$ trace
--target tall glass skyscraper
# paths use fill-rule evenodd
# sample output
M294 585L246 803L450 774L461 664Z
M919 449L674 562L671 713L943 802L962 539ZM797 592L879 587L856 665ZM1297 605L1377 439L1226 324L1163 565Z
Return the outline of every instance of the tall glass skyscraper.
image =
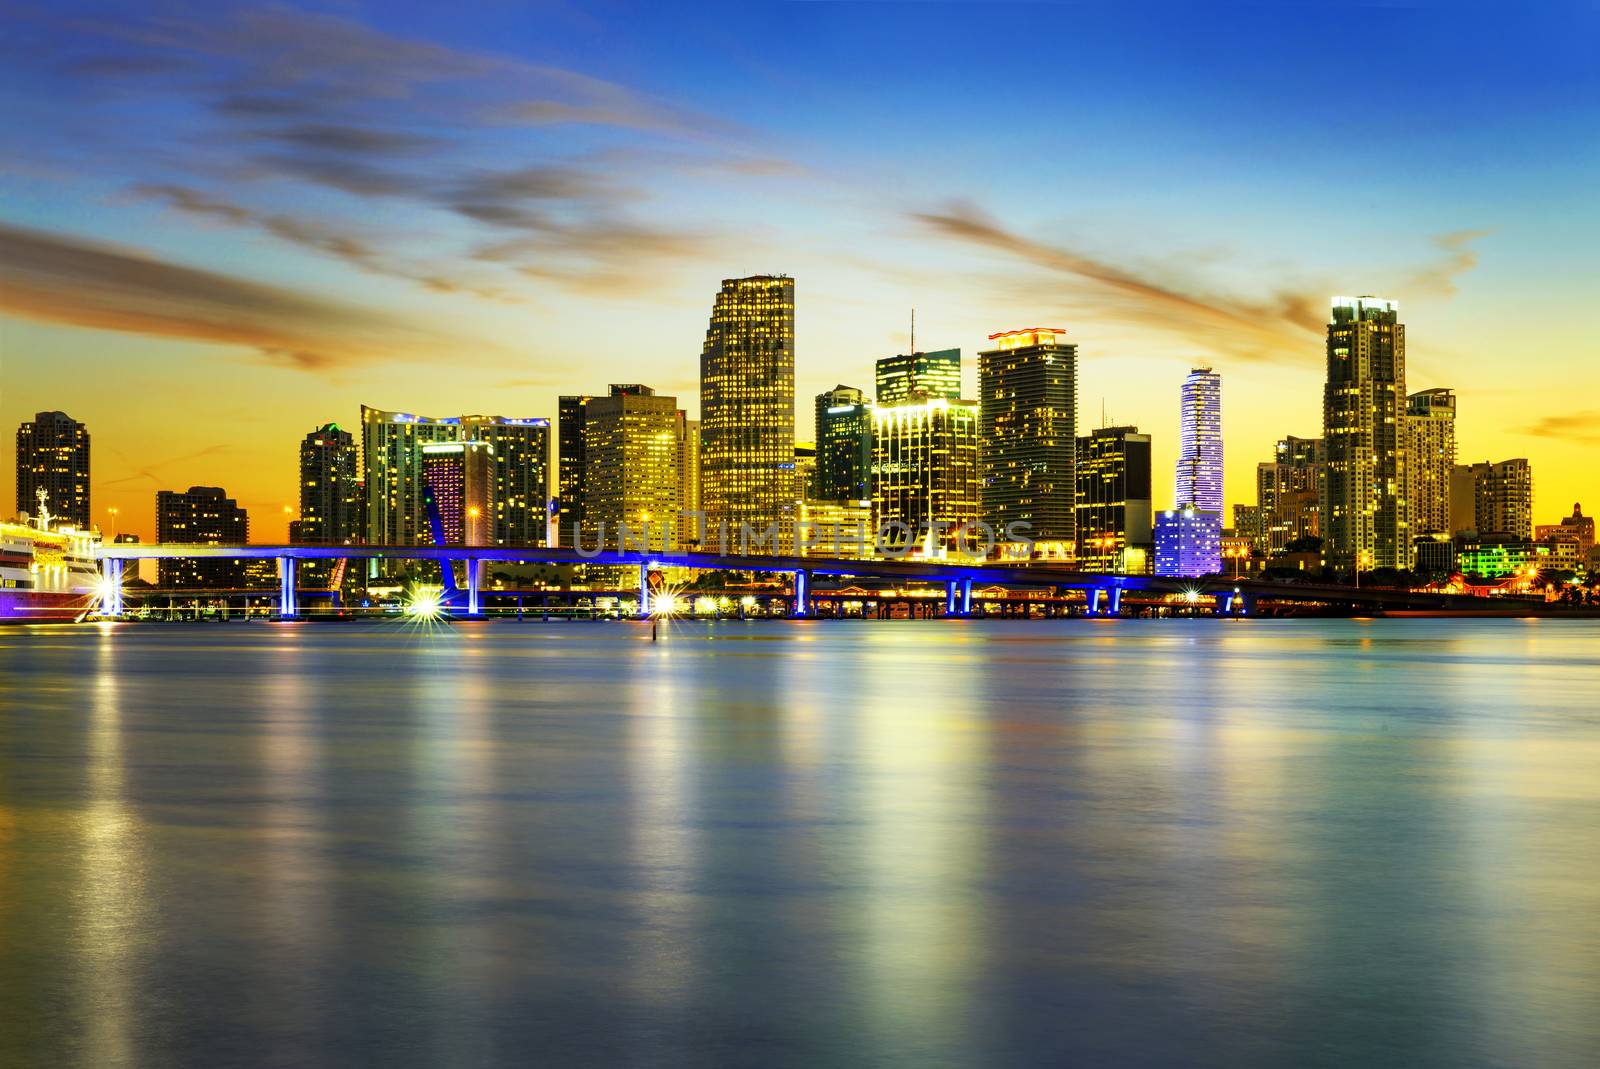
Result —
M815 485L807 496L817 500L862 500L870 497L872 452L872 406L861 389L840 385L817 396L815 400L816 437L816 466Z
M934 545L934 550L980 546L984 539L972 529L957 537L957 529L975 524L979 518L979 412L973 403L940 399L874 409L872 504L880 525L902 524L884 532L884 546L899 549L923 541L936 524L944 526Z
M45 506L57 520L87 530L91 527L90 490L90 437L85 425L72 419L62 412L39 412L33 420L21 423L16 434L16 514L37 514L39 507L38 490L45 490Z
M1327 374L1324 395L1324 437L1326 458L1321 490L1324 560L1337 569L1408 568L1412 557L1406 492L1405 433L1405 329L1398 319L1397 302L1370 296L1333 298L1326 345Z
M1070 543L1075 539L1077 346L1061 341L1061 329L1028 328L989 335L996 348L979 353L979 384L982 446L981 473L982 517L1003 541L1009 524L1028 524L1028 537L1039 543Z
M762 276L724 280L714 305L701 356L701 506L707 515L708 540L714 540L722 522L730 526L729 540L738 543L738 525L747 524L757 535L775 527L779 546L791 546L794 515L794 280L786 276Z
M876 401L879 406L888 407L929 399L958 400L961 395L961 354L959 348L939 351L909 353L879 359L876 365Z
M1151 438L1131 426L1099 428L1077 440L1077 491L1076 514L1077 562L1084 571L1101 573L1148 574L1153 544Z
M1220 375L1208 367L1191 370L1181 389L1180 451L1176 469L1175 506L1180 509L1189 506L1221 517L1224 510L1223 479L1223 453Z

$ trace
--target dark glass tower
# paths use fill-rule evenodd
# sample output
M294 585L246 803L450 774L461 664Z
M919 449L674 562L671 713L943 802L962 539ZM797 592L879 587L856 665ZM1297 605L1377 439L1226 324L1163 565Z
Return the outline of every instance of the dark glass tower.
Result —
M247 512L221 488L194 486L185 492L158 491L156 508L157 541L166 544L214 545L242 545L248 542L249 525ZM175 558L158 561L159 586L166 588L241 588L247 585L247 561L234 559Z
M90 487L90 437L85 425L72 419L61 411L39 412L33 420L20 424L16 437L16 512L37 515L39 511L39 490L45 490L45 506L56 520L85 529L91 528Z
M902 354L877 360L876 369L876 402L881 407L898 406L925 399L958 400L961 395L961 354L959 348L939 351Z
M842 385L816 396L816 466L815 483L807 496L819 500L867 500L871 495L873 409L861 390Z

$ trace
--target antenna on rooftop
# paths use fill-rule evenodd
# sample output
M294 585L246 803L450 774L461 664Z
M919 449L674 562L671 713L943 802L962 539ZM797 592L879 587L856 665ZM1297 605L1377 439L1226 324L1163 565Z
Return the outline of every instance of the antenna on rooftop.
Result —
M910 325L910 348L909 353L913 355L916 353L915 342L915 307L911 308Z

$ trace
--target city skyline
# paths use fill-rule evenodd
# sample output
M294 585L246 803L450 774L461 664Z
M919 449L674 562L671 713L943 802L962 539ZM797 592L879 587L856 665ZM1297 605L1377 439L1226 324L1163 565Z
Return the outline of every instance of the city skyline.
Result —
M1383 12L1402 33L1377 36L1340 86L1309 74L1324 16L1314 8L1257 15L1248 42L1202 13L1173 9L1162 18L1183 51L1126 30L1145 16L1031 6L1001 10L933 4L908 21L873 5L789 5L743 15L782 30L771 55L743 51L708 75L709 45L661 46L719 33L717 8L671 17L645 8L609 22L604 51L580 15L499 11L443 25L420 10L219 9L205 20L84 10L70 25L39 12L17 18L5 106L21 151L4 175L1 420L58 408L97 429L95 507L149 537L154 489L226 482L272 535L295 500L284 443L325 422L353 422L362 403L400 410L557 412L557 395L596 381L647 381L699 412L695 364L718 279L777 270L802 280L796 315L796 396L807 399L839 382L867 386L872 361L910 349L909 309L918 308L917 347L979 350L993 331L1055 321L1080 348L1080 423L1098 410L1152 432L1155 469L1170 471L1178 449L1165 394L1149 385L1208 363L1229 379L1227 501L1249 501L1256 456L1285 434L1317 435L1325 295L1379 292L1399 300L1409 326L1409 386L1455 390L1462 455L1531 458L1542 515L1594 494L1591 451L1600 439L1592 263L1595 79L1580 53L1550 43L1592 38L1592 12L1532 12L1486 36L1475 21L1428 8ZM1061 38L1068 27L1082 77L1066 95L1040 70L993 80L967 41ZM1358 130L1391 166L1327 178L1313 149ZM1016 147L1041 135L1059 145L1031 163ZM1051 167L1051 153L1089 156L1090 166ZM809 405L800 404L798 436L811 438Z

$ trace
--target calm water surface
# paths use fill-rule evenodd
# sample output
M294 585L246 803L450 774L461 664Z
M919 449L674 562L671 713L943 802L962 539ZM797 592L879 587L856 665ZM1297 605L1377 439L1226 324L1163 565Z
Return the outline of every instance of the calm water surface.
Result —
M182 625L0 631L0 1064L8 1067L1249 1065L1592 1066L1600 1049L1600 626L1548 621L1197 621L677 623L654 645L640 624Z

